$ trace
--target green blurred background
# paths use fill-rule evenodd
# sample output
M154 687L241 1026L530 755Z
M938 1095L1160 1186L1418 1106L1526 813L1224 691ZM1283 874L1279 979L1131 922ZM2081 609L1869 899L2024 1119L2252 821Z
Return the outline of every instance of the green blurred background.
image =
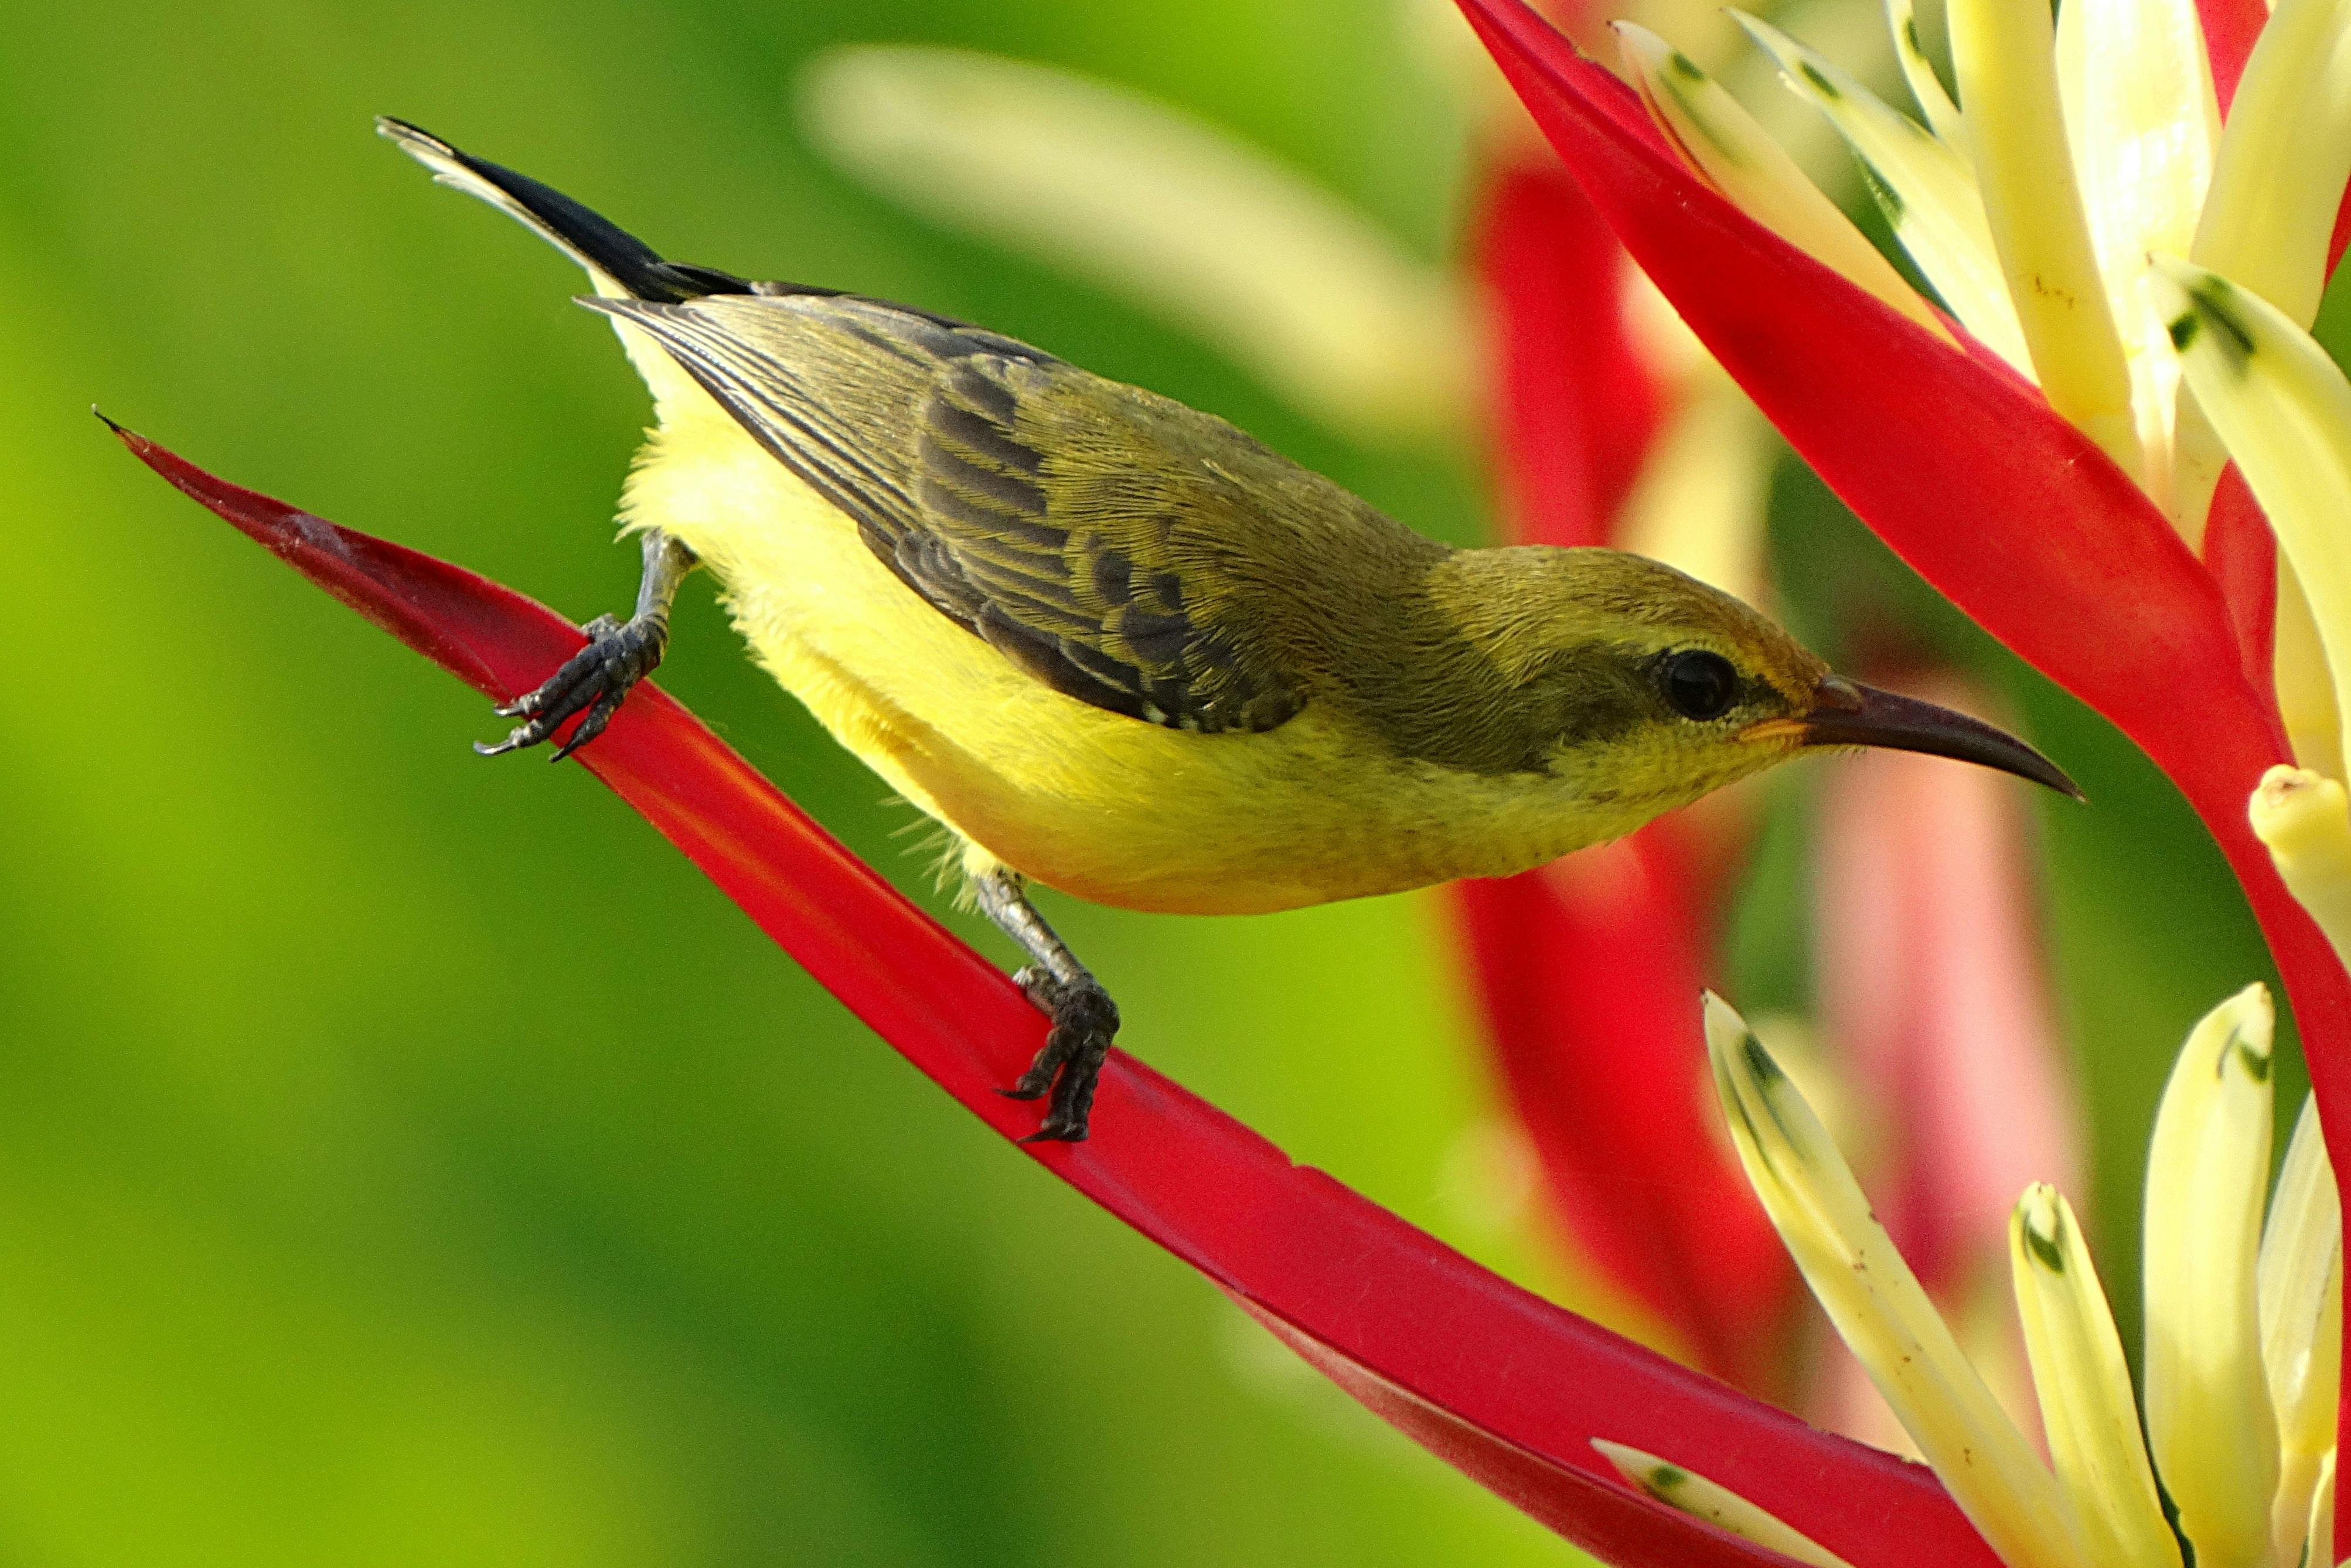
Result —
M369 116L395 111L582 196L679 257L917 300L1223 413L1434 533L1479 536L1485 485L1468 463L1350 447L1176 330L1042 269L905 216L809 152L792 108L802 61L831 43L882 40L982 47L1128 82L1237 132L1346 196L1432 260L1453 249L1470 174L1461 110L1390 8L1350 0L1071 1L320 7L119 4L16 14L0 66L0 438L11 672L0 696L0 1563L1559 1563L1565 1548L1298 1370L1204 1283L1004 1147L844 1014L661 841L579 770L471 756L500 727L475 700L155 482L85 413L89 402L228 476L506 580L581 619L625 601L635 552L608 544L612 498L647 409L607 329L567 303L578 277L508 223L434 187L370 131ZM1442 905L1423 895L1257 920L1187 921L1050 905L1123 1001L1130 1046L1291 1152L1522 1278L1559 1281L1542 1244L1459 1200L1464 1137L1495 1109L1447 951ZM2098 1120L2096 1211L2112 1279L2131 1280L2137 1163L2154 1089L2194 1013L2264 967L2230 882L2176 800L2111 733L2001 658L1882 555L1799 469L1779 485L1773 542L1791 619L1829 653L1856 618L1902 614L1955 658L1990 672L2098 804L2043 812L2057 975ZM665 684L855 848L938 910L898 807L746 662L700 583L688 590ZM1813 779L1782 782L1730 980L1752 1006L1802 1003L1802 845Z

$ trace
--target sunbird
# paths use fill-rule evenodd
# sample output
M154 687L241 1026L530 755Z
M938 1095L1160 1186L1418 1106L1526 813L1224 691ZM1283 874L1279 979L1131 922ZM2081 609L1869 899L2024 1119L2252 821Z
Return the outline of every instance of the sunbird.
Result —
M487 756L541 745L578 716L556 758L590 743L666 650L674 595L693 569L707 568L755 656L839 741L949 833L971 899L1029 958L1014 979L1051 1024L1032 1065L1002 1093L1050 1102L1033 1140L1081 1141L1120 1014L1108 994L1028 901L1029 881L1124 909L1193 914L1261 913L1522 871L1605 840L1810 748L1872 746L1938 754L2000 768L2080 798L2067 776L2025 743L1971 716L1846 680L1749 606L1656 561L1600 548L1451 548L1422 537L1216 416L1090 372L1015 339L904 304L664 260L637 238L549 187L388 117L378 127L435 177L515 216L580 264L653 399L658 422L632 465L619 508L644 563L633 614L590 622L588 646L498 714L522 720Z

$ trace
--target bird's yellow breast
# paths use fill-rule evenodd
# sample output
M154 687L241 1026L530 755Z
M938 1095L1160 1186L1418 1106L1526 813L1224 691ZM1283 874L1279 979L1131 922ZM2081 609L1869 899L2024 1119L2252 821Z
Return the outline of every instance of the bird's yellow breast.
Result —
M1631 829L1644 813L1590 809L1565 781L1470 774L1396 758L1328 706L1314 704L1270 732L1208 734L1172 729L1095 707L1045 686L909 590L862 542L852 522L790 474L657 348L624 326L622 336L655 393L663 422L641 454L623 497L627 527L664 528L694 550L719 580L726 607L763 665L898 793L963 837L971 870L999 862L1048 885L1113 906L1180 913L1255 913L1419 886L1458 876L1505 874Z

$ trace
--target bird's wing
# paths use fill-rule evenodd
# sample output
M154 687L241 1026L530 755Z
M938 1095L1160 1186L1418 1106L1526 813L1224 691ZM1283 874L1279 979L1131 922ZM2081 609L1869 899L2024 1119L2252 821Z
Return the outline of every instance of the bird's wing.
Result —
M1066 395L1092 377L1010 339L851 297L737 298L671 303L600 298L580 302L649 331L789 470L854 520L865 543L911 589L1048 685L1099 707L1171 727L1211 733L1272 729L1303 706L1304 688L1207 566L1196 536L1236 500L1196 463L1165 463L1117 401Z

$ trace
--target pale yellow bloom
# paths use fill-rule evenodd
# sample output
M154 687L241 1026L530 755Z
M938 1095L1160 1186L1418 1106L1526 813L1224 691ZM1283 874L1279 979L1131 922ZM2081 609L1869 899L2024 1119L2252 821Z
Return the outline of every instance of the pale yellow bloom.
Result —
M2221 1003L2190 1032L2159 1106L2147 1174L2145 1437L2106 1298L2069 1204L2045 1184L2027 1188L2011 1217L2010 1261L2051 1460L2033 1452L1997 1407L1874 1217L1844 1162L1792 1083L1729 1006L1708 996L1705 1030L1719 1094L1747 1174L1814 1294L1960 1507L2008 1564L2180 1568L2183 1557L2158 1496L2158 1479L2199 1568L2299 1568L2307 1541L2325 1551L2334 1494L2334 1386L2341 1349L2339 1200L2308 1110L2273 1198L2265 1207L2271 1113L2271 1004L2257 985ZM1620 1470L1652 1495L1802 1560L1822 1562L1821 1548L1703 1478L1704 1455L1638 1455L1602 1444Z

